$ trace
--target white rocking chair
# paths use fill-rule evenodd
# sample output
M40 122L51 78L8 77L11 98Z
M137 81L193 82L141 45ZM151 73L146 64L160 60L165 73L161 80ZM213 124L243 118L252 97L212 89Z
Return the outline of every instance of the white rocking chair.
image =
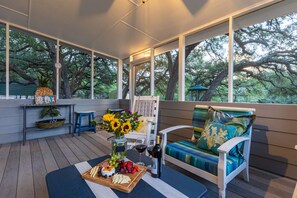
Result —
M159 104L159 96L134 96L134 100L132 108L132 113L136 112L143 116L140 118L144 119L144 131L140 132L134 131L130 132L127 134L125 134L125 136L128 140L128 148L130 148L134 145L134 141L137 139L142 138L146 138L146 144L148 145L150 141L154 141L156 139L157 129L158 118ZM152 131L153 129L153 133L151 133Z

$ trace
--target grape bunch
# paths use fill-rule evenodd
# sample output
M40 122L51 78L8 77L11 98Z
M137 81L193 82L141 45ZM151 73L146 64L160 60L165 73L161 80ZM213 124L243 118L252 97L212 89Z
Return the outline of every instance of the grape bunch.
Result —
M112 155L108 162L110 166L112 166L116 168L118 167L120 160L119 161L120 156L115 154L113 155Z

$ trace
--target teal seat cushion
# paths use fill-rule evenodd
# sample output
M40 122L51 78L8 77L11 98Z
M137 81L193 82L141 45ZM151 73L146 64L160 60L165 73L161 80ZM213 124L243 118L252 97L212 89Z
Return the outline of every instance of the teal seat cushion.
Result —
M181 141L169 144L166 147L166 154L186 163L215 175L219 174L218 173L217 170L219 158L219 156L209 151L197 148L196 144L191 141L187 140L183 140ZM234 170L243 162L242 158L238 158L233 156L228 156L227 159L226 167L227 175L231 173Z
M219 147L224 143L235 136L237 128L235 126L229 125L225 125L220 123L214 122L208 122L205 127L205 128L200 137L197 144L198 148L211 151L216 154L218 155L219 153L217 150L218 146Z

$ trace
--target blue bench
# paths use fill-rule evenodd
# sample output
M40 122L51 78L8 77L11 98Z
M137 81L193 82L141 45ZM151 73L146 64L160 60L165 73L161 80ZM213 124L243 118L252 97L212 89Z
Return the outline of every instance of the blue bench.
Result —
M92 122L94 119L94 111L77 111L76 113L75 111L76 117L75 125L74 129L74 133L78 132L78 136L80 136L80 132L83 131L92 131L96 132L96 125L93 125ZM83 117L88 117L88 124L86 125L82 125L83 123L82 124Z

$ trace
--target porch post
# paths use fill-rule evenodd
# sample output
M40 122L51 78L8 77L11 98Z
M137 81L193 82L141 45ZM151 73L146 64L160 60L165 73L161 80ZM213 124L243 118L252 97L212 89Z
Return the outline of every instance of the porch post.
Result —
M150 71L151 75L150 84L151 92L151 96L154 96L154 91L155 85L154 80L155 82L154 72L155 68L154 59L154 48L151 48L150 61L151 69Z
M180 35L179 38L179 52L178 56L179 60L178 64L179 63L178 67L179 69L178 85L179 101L185 101L185 37L184 35Z
M118 91L117 95L118 97L116 98L121 99L122 99L122 90L123 92L122 88L123 82L122 84L123 80L123 63L122 59L118 59L118 71L117 75L118 73L117 78L117 89L118 87L117 91Z
M234 38L233 22L233 18L231 15L229 18L229 39L228 56L228 102L231 103L233 102L233 82L234 68L234 64L233 60L234 56L233 57L234 46L233 48Z
M9 48L10 50L9 41L9 29L10 27L8 23L6 23L6 99L9 99Z
M130 105L130 109L132 109L133 98L134 94L134 89L135 87L134 82L135 84L134 79L134 66L132 62L133 61L133 57L131 55L130 57L129 72L129 93Z
M60 84L59 86L60 78L60 74L59 76L60 72L61 64L59 62L59 50L60 52L59 48L60 44L59 45L60 40L58 38L57 42L56 53L56 61L55 65L56 71L56 98L58 101L59 97L59 92Z
M94 99L94 50L92 50L91 53L91 99Z

